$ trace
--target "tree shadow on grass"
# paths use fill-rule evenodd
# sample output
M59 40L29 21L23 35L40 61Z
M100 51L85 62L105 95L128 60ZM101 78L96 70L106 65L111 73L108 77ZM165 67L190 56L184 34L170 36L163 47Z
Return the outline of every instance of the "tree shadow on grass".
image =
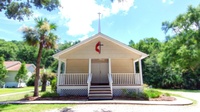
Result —
M5 111L11 108L14 108L12 104L0 104L0 112L3 111Z

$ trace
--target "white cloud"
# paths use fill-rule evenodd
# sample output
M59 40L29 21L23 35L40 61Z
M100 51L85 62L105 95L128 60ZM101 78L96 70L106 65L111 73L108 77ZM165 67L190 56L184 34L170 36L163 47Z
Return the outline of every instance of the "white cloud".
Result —
M84 36L78 39L78 40L82 41L90 37L88 35L84 35Z
M171 0L169 2L169 4L173 4L174 2L175 1Z
M166 0L162 0L163 3L166 3Z
M35 18L43 16L43 14L36 10L35 10L32 17Z
M172 4L174 3L174 0L162 0L163 3L167 3Z
M134 6L135 9L139 8L137 7L139 6Z
M114 1L111 5L111 11L113 14L117 14L120 10L121 11L127 12L130 8L131 7L133 6L134 0L126 0L122 2L118 2L118 0L114 0Z
M58 13L60 14L62 18L66 19L67 21L65 24L68 28L67 34L74 36L82 35L86 35L90 32L93 32L94 30L91 25L93 21L98 20L98 16L97 13L100 12L102 13L101 17L103 18L111 16L111 15L119 13L120 11L127 12L128 12L131 7L133 6L134 0L126 0L123 2L121 2L121 3L116 0L112 3L111 3L110 7L107 7L103 5L97 4L95 0L61 0L62 8L59 8L60 12Z

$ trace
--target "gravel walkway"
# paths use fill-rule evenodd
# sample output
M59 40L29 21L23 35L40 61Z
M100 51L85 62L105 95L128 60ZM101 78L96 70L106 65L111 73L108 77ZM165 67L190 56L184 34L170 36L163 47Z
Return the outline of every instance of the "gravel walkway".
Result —
M148 105L121 105L101 104L102 105L95 104L91 104L89 105L78 105L72 108L66 108L58 110L54 110L48 111L46 112L199 112L200 108L196 106L170 106Z
M51 110L45 112L200 112L200 93L181 92L180 92L173 92L173 93L182 95L183 96L197 100L199 103L197 105L183 106L171 106L153 105L140 105L122 104L84 104L75 106L71 108L57 109Z
M193 99L197 101L197 106L199 106L200 107L200 92L195 93L193 92L173 92L171 93L182 95L180 96L185 96L185 97ZM200 112L200 108L199 110L199 112Z

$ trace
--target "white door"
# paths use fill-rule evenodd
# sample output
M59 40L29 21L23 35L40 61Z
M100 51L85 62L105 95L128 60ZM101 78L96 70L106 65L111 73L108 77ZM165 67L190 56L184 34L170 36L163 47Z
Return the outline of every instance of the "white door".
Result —
M92 83L108 83L108 60L98 60L94 59L96 60L92 60L92 64L91 68L92 74Z

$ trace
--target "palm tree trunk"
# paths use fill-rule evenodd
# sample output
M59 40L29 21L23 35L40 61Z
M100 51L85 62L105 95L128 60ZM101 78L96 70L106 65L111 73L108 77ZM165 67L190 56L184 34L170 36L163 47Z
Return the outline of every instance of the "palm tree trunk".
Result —
M47 78L47 74L43 74L42 79L42 87L41 91L44 92L46 91Z
M39 47L39 49L37 58L36 69L36 73L34 85L34 95L32 96L39 96L38 86L39 86L38 82L39 80L40 68L41 58L43 46L43 41L41 41Z

